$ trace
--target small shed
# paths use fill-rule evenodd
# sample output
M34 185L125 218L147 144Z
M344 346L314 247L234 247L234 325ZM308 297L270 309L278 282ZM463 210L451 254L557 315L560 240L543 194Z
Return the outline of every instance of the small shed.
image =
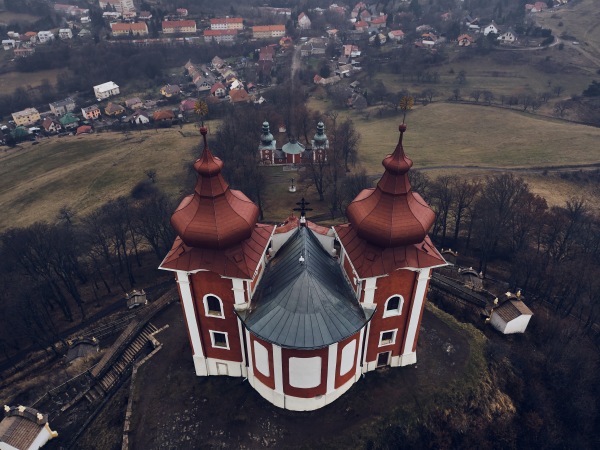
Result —
M68 341L68 348L66 356L66 362L70 363L79 358L84 358L95 353L99 352L99 341L94 337L90 338L79 338Z
M36 450L45 445L49 440L58 436L56 432L51 430L48 423L48 415L41 413L35 409L23 406L13 407L4 405L4 418L0 423L0 449L15 449L19 450L32 449Z
M137 290L134 290L126 294L127 305L129 309L147 304L148 302L145 291L142 289L141 291Z
M520 296L510 294L510 296L499 306L493 309L490 318L490 322L494 328L504 334L524 333L533 314L533 313L523 302L520 298Z
M460 278L466 287L471 289L475 291L479 291L483 290L483 275L474 270L474 269L470 267L467 269L459 269Z

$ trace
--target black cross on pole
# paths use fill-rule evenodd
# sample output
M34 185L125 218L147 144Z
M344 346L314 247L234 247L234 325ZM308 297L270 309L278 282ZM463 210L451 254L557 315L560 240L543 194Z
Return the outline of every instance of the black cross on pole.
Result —
M304 197L302 197L301 201L295 204L300 206L299 208L295 208L292 210L296 211L300 211L301 215L300 217L300 221L301 225L304 225L306 221L305 216L306 211L311 211L314 209L306 207L311 203L305 201Z

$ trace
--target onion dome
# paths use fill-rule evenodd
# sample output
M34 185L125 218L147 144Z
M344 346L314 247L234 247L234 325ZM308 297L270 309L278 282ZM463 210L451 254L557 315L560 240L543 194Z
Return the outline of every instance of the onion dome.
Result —
M327 137L325 133L325 128L324 124L321 120L317 125L317 131L313 138L312 145L313 148L324 148L328 147L329 142Z
M195 162L194 169L199 174L193 194L185 197L171 218L171 224L186 245L192 247L218 249L228 248L250 237L258 219L259 213L258 207L241 192L230 189L220 173L224 163L218 158L213 156L207 144L207 129L202 126L201 131L204 142L204 149L200 158Z
M419 243L423 241L435 220L435 214L419 194L412 191L408 176L408 172L412 166L412 161L405 155L402 143L403 135L406 130L406 125L402 123L399 127L400 134L399 141L393 154L387 156L382 163L386 169L376 188L363 190L347 208L347 216L352 226L360 237L372 244L384 248L388 248Z
M273 144L274 138L270 131L269 123L266 120L262 125L262 133L260 138L261 140L261 147L269 147Z

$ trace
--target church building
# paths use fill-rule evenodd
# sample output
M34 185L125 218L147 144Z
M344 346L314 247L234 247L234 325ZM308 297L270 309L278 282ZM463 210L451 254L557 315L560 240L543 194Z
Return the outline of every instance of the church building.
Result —
M179 236L159 268L175 272L197 376L223 375L246 378L260 395L276 406L295 411L315 410L335 401L366 373L382 367L398 367L416 363L416 346L431 270L447 264L427 235L435 219L433 212L419 194L412 191L408 176L412 161L404 154L402 139L407 127L402 123L398 143L394 151L383 160L385 171L375 188L363 190L347 208L349 223L329 228L308 221L303 206L299 217L291 216L280 227L258 223L259 208L241 192L231 189L221 175L223 162L211 153L206 140L207 131L203 127L204 150L194 166L198 176L194 193L183 199L170 221ZM316 138L319 145L326 146L320 123Z

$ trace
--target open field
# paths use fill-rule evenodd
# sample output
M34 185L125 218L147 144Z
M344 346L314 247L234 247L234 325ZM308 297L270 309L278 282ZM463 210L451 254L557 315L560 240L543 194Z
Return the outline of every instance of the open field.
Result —
M12 12L8 11L0 11L0 24L4 23L5 24L17 23L26 24L30 24L35 22L42 17L30 14Z
M13 91L19 87L23 87L27 89L29 87L36 87L41 85L43 80L47 79L51 85L55 85L58 77L61 71L60 69L53 69L36 72L11 72L0 74L0 84L4 93L8 93Z
M144 171L153 167L157 172L157 184L176 198L184 186L186 164L193 160L192 150L199 142L199 136L192 124L183 128L183 135L178 128L153 130L131 133L127 136L121 133L108 133L48 139L33 147L27 142L20 151L0 156L0 209L5 212L0 220L0 227L21 226L40 220L53 220L62 205L68 205L80 214L85 214L109 200L128 193L135 184L146 178Z
M175 198L191 191L193 180L187 177L186 165L194 159L192 150L199 143L199 136L192 124L181 130L174 128L133 132L126 136L122 132L48 139L35 146L27 143L19 150L0 155L0 209L6 212L0 219L0 228L26 225L38 220L53 220L61 207L66 204L83 215L112 198L129 193L134 185L145 178L144 171L153 168L157 170L159 186ZM415 163L414 168L455 166L506 167L549 167L563 165L593 164L600 161L600 129L548 119L515 111L479 106L436 103L423 107L418 107L406 117L409 128L405 136L405 149ZM382 172L381 159L394 150L398 137L397 127L401 116L365 120L357 113L349 112L362 136L359 149L360 162L372 176ZM270 181L266 196L266 220L276 221L286 218L300 194L314 202L314 191L299 180L298 172L285 172L280 168L265 168ZM532 187L540 183L539 193L562 193L554 201L561 203L576 192L566 188L557 192L549 177L531 176ZM287 193L290 178L294 178L299 189L295 195ZM316 203L314 215L325 213L325 206Z
M600 149L597 144L600 137L600 129L547 118L513 110L484 106L443 103L434 103L424 107L420 106L409 112L406 120L408 127L404 141L405 150L414 161L416 167L455 165L497 167L543 167L563 165L591 164L600 162ZM384 156L394 150L398 137L397 127L401 120L401 114L380 119L373 113L370 120L364 120L362 113L352 111L339 117L347 116L353 119L361 137L359 148L359 160L370 174L380 173L382 169L380 163ZM310 107L324 106L323 102L316 100Z

